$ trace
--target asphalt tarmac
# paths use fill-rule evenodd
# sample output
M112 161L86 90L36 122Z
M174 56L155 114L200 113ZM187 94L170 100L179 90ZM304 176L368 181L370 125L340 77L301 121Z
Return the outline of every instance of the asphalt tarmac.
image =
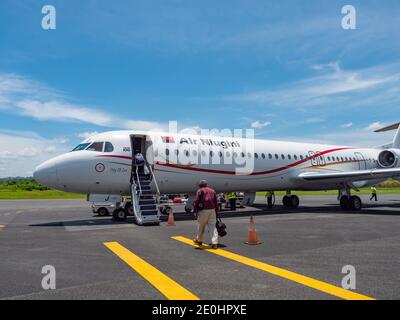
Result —
M165 221L158 226L138 226L132 223L132 217L126 222L114 222L108 217L99 217L91 213L88 202L81 200L0 200L0 299L163 299L195 297L201 299L341 299L353 298L400 299L400 196L380 196L380 202L370 202L367 196L363 197L364 209L359 212L344 212L340 210L335 196L301 196L300 209L288 210L279 205L271 210L265 210L263 198L257 198L255 207L241 209L235 212L226 211L221 214L227 227L228 235L220 240L220 248L215 251L193 247L189 241L195 236L196 224L191 215L181 212L181 207L175 209L176 226L167 226ZM44 290L42 286L42 268L47 265L54 266L56 273L56 290ZM353 266L355 271L355 290L342 290L343 266ZM254 216L258 239L263 243L255 246L246 245L250 214Z

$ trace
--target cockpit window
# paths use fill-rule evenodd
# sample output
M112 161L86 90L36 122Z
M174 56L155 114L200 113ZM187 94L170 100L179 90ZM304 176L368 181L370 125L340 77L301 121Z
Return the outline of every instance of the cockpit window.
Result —
M82 143L84 144L80 144L72 150L72 152L76 151L80 151L86 149L86 147L87 147L91 144L89 143Z
M112 152L114 151L114 147L112 143L108 142L107 143L106 141L105 146L104 152Z
M103 148L104 142L95 142L93 143L85 150L90 151L102 152L103 150Z

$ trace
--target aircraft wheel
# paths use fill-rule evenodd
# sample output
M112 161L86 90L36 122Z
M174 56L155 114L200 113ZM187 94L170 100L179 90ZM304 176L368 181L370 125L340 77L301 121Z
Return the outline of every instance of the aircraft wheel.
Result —
M114 220L119 221L123 221L127 219L127 215L125 210L122 208L118 208L120 209L116 209L113 213L113 216Z
M358 211L362 209L362 200L357 196L351 196L349 199L349 207L351 210L355 210Z
M129 215L133 215L133 206L131 202L128 202L125 206L125 210L128 216Z
M109 215L109 211L106 209L108 208L102 207L98 209L98 215L104 217L102 216L107 216Z
M349 208L349 197L347 196L342 196L340 199L340 205L343 210L348 210Z
M298 196L294 195L293 194L290 198L290 202L291 208L296 209L299 207L300 201Z
M285 195L282 200L283 204L286 208L291 208L291 197Z
M192 208L188 206L185 206L185 212L189 214L190 213L192 212Z

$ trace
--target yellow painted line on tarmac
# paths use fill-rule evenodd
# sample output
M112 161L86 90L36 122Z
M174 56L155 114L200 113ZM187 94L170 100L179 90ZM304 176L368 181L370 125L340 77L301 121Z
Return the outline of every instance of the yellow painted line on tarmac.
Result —
M317 290L346 300L376 300L370 297L335 286L328 283L324 282L299 274L280 268L268 264L243 256L221 249L212 249L208 246L202 246L203 249L209 252L243 264L266 272L292 281ZM171 237L173 239L192 246L198 247L192 240L181 236Z
M168 299L173 300L199 300L199 298L186 289L163 273L151 265L117 242L108 242L103 244L138 273L159 291Z

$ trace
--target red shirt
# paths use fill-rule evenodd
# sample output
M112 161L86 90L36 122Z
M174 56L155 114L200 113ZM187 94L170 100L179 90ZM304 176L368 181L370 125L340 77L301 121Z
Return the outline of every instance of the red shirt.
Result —
M207 187L202 187L204 188L200 188L196 193L196 197L195 200L193 204L194 208L195 212L199 211L198 205L201 201L203 204L203 208L199 210L201 210L208 209L216 209L216 211L218 207L217 200L217 195L215 191L211 188Z

